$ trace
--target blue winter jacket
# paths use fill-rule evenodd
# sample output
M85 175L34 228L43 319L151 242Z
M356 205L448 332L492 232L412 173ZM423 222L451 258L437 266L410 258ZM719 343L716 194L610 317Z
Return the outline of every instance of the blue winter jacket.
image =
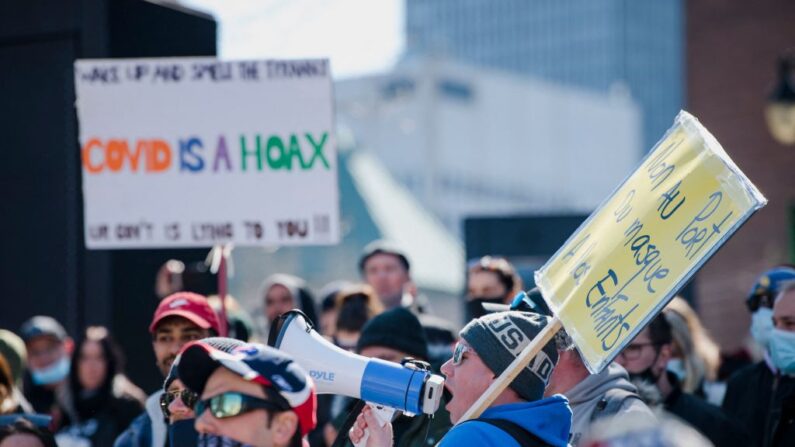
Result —
M490 419L504 419L519 425L546 443L553 446L567 446L570 429L572 413L566 398L560 394L548 398L531 402L507 404L489 408L479 417ZM499 428L486 422L473 420L464 422L453 427L444 437L439 444L440 447L467 446L519 446L518 442L508 434Z

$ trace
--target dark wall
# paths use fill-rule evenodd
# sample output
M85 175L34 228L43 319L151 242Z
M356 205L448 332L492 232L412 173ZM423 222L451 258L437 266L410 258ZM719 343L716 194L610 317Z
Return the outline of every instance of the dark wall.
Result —
M161 379L156 369L146 329L156 304L153 288L156 269L167 259L201 260L207 250L159 250L87 251L83 241L81 180L73 72L73 60L80 58L164 57L171 56L212 56L216 54L216 24L213 18L184 9L136 0L25 0L0 4L0 126L2 134L0 173L3 190L3 217L0 221L3 249L0 253L0 283L4 286L0 327L17 330L22 321L35 314L49 314L62 321L69 332L76 335L88 324L109 325L125 349L131 366L128 370L132 379L148 389L159 386Z
M539 216L474 217L465 219L464 226L465 247L467 260L472 260L488 255L505 257L515 265L527 287L534 285L532 273L556 252L585 219L587 215L545 215Z
M489 254L499 254L505 256L539 256L548 257L552 255L580 225L585 219L587 215L546 215L540 216L473 217L465 219L464 228L467 260Z
M111 0L109 4L109 17L111 25L108 31L111 57L127 58L140 57L187 56L214 56L216 52L216 24L213 18L193 11L175 6L166 8L161 5L139 0Z

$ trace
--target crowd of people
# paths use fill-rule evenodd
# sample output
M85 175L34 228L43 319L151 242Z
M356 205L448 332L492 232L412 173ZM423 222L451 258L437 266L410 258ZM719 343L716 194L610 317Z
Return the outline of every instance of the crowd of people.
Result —
M562 329L518 374L479 417L464 421L466 412L527 345L550 321L551 314L536 288L521 295L524 286L514 267L504 258L486 256L467 266L466 325L458 332L452 323L430 312L429 304L412 283L410 259L397 247L378 240L366 248L359 262L359 282L336 281L319 290L318 300L302 279L281 272L264 279L258 297L268 324L292 309L300 309L324 337L340 348L365 357L400 363L409 358L425 362L446 380L440 409L432 416L396 413L389 421L379 417L375 408L343 395L318 395L307 370L293 357L266 344L267 334L258 334L250 317L234 300L196 294L181 262L172 259L158 271L155 290L162 299L152 313L148 340L141 340L141 349L152 349L164 384L148 396L126 376L124 358L107 327L93 326L71 335L51 316L33 316L15 331L0 330L0 446L121 447L212 446L521 446L674 446L795 446L795 266L778 266L762 274L745 299L751 315L750 333L761 358L729 361L709 335L686 300L676 297L600 373L590 374L570 337Z

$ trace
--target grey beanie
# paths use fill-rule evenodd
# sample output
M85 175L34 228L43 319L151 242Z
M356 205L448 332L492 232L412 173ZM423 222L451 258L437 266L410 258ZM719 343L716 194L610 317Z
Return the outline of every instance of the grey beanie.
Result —
M550 319L542 315L528 312L508 311L489 314L471 321L461 330L460 335L473 348L489 369L497 375L501 374L529 343L548 323ZM528 366L514 379L510 386L520 397L527 401L533 401L541 399L558 359L557 349L553 337L530 362Z

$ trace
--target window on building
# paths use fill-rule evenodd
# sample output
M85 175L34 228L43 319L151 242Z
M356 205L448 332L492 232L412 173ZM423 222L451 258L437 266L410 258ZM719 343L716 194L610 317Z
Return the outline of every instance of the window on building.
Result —
M474 95L472 87L470 85L463 82L448 79L444 79L437 82L437 89L442 96L458 100L467 101L472 100Z
M404 78L387 81L382 87L381 90L382 97L386 100L391 100L409 96L415 91L415 84L413 80Z

